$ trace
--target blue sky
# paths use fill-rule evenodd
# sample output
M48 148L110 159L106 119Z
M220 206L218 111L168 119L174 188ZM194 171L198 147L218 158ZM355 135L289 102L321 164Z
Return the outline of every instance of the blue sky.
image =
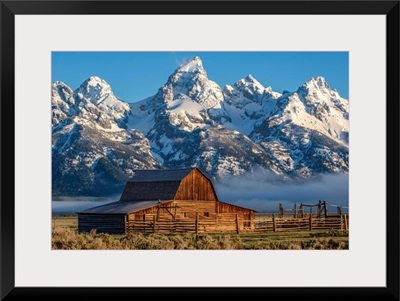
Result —
M285 90L294 91L312 77L323 76L332 89L336 89L342 97L348 98L348 79L349 71L348 52L52 52L52 81L62 81L68 85L74 90L84 81L91 76L97 76L102 78L110 84L116 96L127 102L135 102L155 94L179 65L191 58L198 56L202 59L204 67L210 80L217 82L222 88L227 84L232 84L250 74L265 86L272 86L273 90L279 92Z

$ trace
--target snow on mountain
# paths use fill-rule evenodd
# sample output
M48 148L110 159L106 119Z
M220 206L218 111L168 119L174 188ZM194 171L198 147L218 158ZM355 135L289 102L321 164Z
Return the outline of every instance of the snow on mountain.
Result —
M82 113L85 109L91 112L91 104L93 104L95 108L101 112L103 120L109 120L110 123L115 122L120 127L126 128L126 124L128 120L128 116L130 112L130 108L129 104L121 100L114 95L109 84L105 81L96 76L92 76L83 83L75 92L76 97L82 105ZM101 125L105 128L105 123Z
M204 128L212 124L212 120L209 115L210 110L221 109L221 103L223 100L223 95L219 86L214 82L208 79L207 74L199 57L195 57L179 67L175 71L168 79L165 85L158 90L157 94L137 103L131 104L132 111L135 117L129 122L129 126L133 128L142 128L146 134L150 129L146 124L148 124L148 117L156 112L165 112L170 124L174 126L178 126L183 131L191 132L196 129Z
M228 174L239 174L249 170L255 166L269 167L268 157L263 150L242 134L232 129L221 127L221 125L232 119L224 107L224 96L219 86L215 83L209 80L199 57L195 57L179 67L168 79L165 85L159 89L156 95L139 102L131 104L132 117L128 123L129 128L137 128L144 132L150 141L153 155L165 166L176 168L197 165L202 167L213 176L218 177ZM242 151L251 149L261 149L252 154L251 150L247 155Z
M108 130L120 130L120 127L125 128L130 112L130 107L128 103L124 102L115 96L112 91L110 86L103 80L94 76L86 80L78 89L74 91L64 83L55 81L52 85L52 122L53 126L59 123L69 117L81 119L82 123L90 123L94 126L95 125Z
M261 146L270 155L276 166L281 172L301 177L308 177L320 173L327 173L348 172L348 136L349 122L348 101L340 97L337 92L330 89L324 78L316 77L307 82L295 92L285 94L276 100L276 104L270 115L266 117L262 123L255 126L249 137Z
M71 88L61 81L57 81L52 84L51 91L52 113L52 126L56 125L64 120L70 116L76 114L75 109L75 102L74 93Z
M223 96L220 87L214 82L208 79L207 74L203 67L203 63L199 57L194 57L194 58L183 64L169 77L167 84L171 89L173 97L172 102L181 95L185 95L205 108L205 109L216 108L220 107L220 102L223 101Z
M52 162L53 194L84 195L98 195L115 193L122 189L126 181L133 173L134 169L159 168L160 164L151 156L149 140L138 130L132 129L126 130L130 108L129 104L117 98L113 93L110 86L103 80L97 77L91 77L82 84L78 89L74 91L62 82L55 82L52 86Z
M286 91L283 95L273 91L271 87L265 87L251 75L225 87L221 99L219 87L209 81L200 59L196 57L178 68L169 78L166 84L159 90L157 94L138 103L131 104L133 119L128 126L141 129L149 138L153 154L160 162L169 167L183 167L187 164L196 164L203 166L209 173L217 176L240 173L251 168L242 164L238 151L236 156L229 156L226 145L236 145L239 138L226 130L236 131L247 136L263 150L262 155L263 159L253 160L250 165L256 166L255 161L260 162L274 172L283 175L289 175L293 177L306 178L321 172L348 172L348 101L344 99L335 91L330 89L324 78L320 77L312 78L293 93ZM224 130L226 137L214 140L220 144L217 148L211 146L208 133L221 133L221 126ZM204 96L206 90L213 107L205 106ZM226 163L231 160L230 168ZM239 145L244 147L242 139ZM245 160L251 161L247 155Z
M252 141L245 135L237 131L226 128L222 126L216 126L200 132L200 142L197 150L195 163L204 171L218 179L233 175L235 176L243 174L245 172L251 172L255 170L271 170L275 172L274 167L268 154L258 145Z
M323 77L319 76L310 80L297 90L297 97L302 101L308 114L315 117L319 122L314 124L322 131L325 130L331 137L339 142L341 141L348 144L349 118L349 105L348 101L340 96L337 91L331 89ZM313 124L309 122L308 125Z
M225 86L223 93L224 97L223 109L225 110L227 116L229 116L223 124L229 128L237 130L247 135L252 131L256 123L260 122L264 117L270 115L271 110L275 107L276 99L282 95L273 91L271 87L266 88L259 83L253 76L249 75L247 77L235 83L233 86L229 85Z
M282 94L273 91L271 87L265 87L251 75L221 89L215 82L209 80L200 57L195 57L177 68L169 77L156 94L138 102L128 104L115 96L107 82L95 76L88 79L74 91L61 81L52 84L53 166L53 189L61 193L71 193L92 194L119 190L133 170L139 168L178 168L198 166L216 179L258 170L267 171L286 179L306 179L322 173L347 173L349 168L348 155L349 101L341 97L336 90L331 90L324 77L312 78L293 92L286 91Z

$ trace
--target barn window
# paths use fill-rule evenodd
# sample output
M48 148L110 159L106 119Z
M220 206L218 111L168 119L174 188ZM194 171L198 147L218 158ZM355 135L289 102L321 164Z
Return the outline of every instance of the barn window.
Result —
M207 217L209 217L209 212L204 212L204 216Z
M187 217L187 213L185 212L183 212L183 217Z

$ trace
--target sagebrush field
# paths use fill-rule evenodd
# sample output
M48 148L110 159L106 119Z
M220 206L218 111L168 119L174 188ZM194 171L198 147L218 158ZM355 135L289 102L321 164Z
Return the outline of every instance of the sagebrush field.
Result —
M150 234L144 235L140 233L131 233L127 235L115 235L100 233L93 231L89 233L78 233L77 228L77 216L58 216L53 217L52 232L52 250L152 250L258 250L262 249L269 250L349 250L349 239L348 231L336 230L312 231L270 232L234 234L203 234L199 235L193 234Z

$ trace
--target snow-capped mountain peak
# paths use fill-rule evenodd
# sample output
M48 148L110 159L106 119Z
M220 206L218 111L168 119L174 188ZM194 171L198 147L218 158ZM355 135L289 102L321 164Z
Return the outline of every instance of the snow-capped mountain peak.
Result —
M54 100L57 102L63 101L64 102L69 102L74 92L73 91L70 87L63 82L61 81L57 81L53 83L52 84L52 92L51 90L52 96L52 100Z
M171 84L175 87L183 86L181 85L191 81L194 82L201 81L199 82L204 82L208 81L207 72L204 70L202 60L198 57L194 57L179 66L169 78L167 84ZM173 94L176 94L182 91L178 90L180 91Z
M330 90L330 88L324 77L320 76L316 76L318 77L312 78L303 85L304 88L310 90Z
M271 87L266 88L256 79L250 74L248 76L236 82L233 86L229 85L225 85L224 92L225 102L229 105L234 105L235 107L242 108L250 103L255 103L261 105L269 98L277 98L281 95L277 92L273 92Z
M254 78L250 73L247 77L235 83L235 87L243 92L247 92L250 99L253 99L252 95L256 94L260 95L264 94L265 88L263 85L261 85L259 81Z
M92 76L84 81L80 87L76 91L77 94L86 99L90 99L93 104L98 104L106 98L110 96L115 97L109 84L104 80L96 76Z
M249 75L245 78L246 81L253 82L258 82L251 74L247 74Z
M331 89L324 77L320 76L312 78L301 86L297 91L297 93L306 106L310 109L310 108L322 105L327 105L333 107L337 109L344 114L343 117L348 120L348 113L349 107L348 100L341 97L337 91Z
M177 69L181 72L196 72L202 70L204 70L203 65L203 63L199 56L197 56L193 58L180 65L181 66Z
M94 126L99 126L104 129L109 130L120 130L120 128L126 128L126 124L130 113L130 108L129 104L121 100L115 96L109 84L104 80L96 76L92 76L83 82L78 89L74 91L63 82L57 81L52 84L52 98L53 126L68 118L78 118L79 122L87 123L89 121Z
M260 84L259 81L250 74L249 74L244 78L239 81L250 83L253 83Z
M56 81L52 83L52 87L68 87L70 90L71 88L63 82L61 81Z
M107 115L117 120L124 119L129 112L130 108L129 104L123 101L114 95L111 87L105 80L100 78L96 76L92 76L84 82L75 92L80 99L84 101L89 101L95 105L102 111Z
M208 79L207 74L203 67L203 63L199 57L194 57L194 58L181 65L169 78L166 84L160 90L162 95L156 95L157 98L163 98L163 102L169 102L179 100L182 96L186 97L199 104L205 109L216 108L220 108L220 102L224 101L221 89L218 84ZM167 106L171 107L171 103Z
M51 90L52 117L52 125L56 125L68 118L72 114L76 113L75 104L74 91L67 85L63 82L59 81L55 81L57 82L52 83Z

